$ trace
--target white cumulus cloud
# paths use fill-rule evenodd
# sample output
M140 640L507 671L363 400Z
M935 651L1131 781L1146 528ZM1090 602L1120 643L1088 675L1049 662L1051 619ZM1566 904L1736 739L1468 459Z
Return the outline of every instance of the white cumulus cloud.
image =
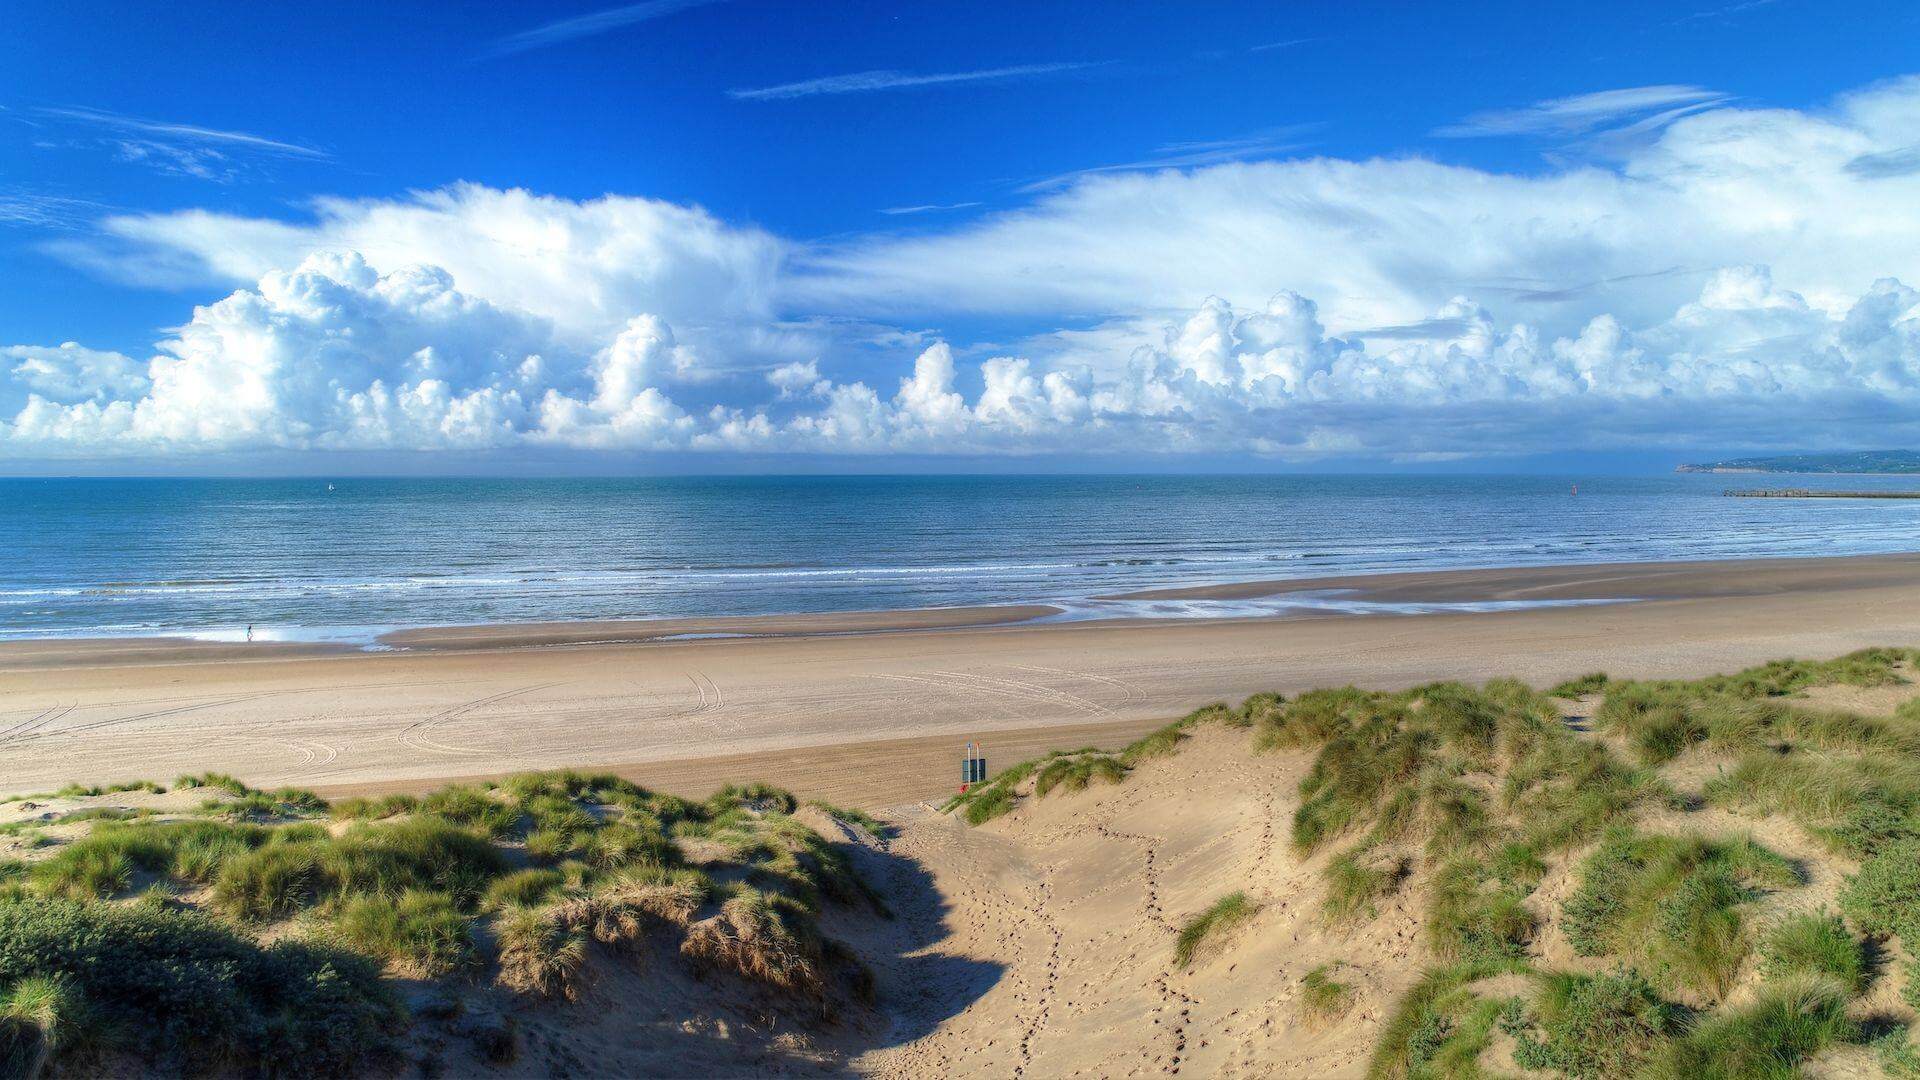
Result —
M1502 174L1415 158L1198 163L1082 175L1018 208L935 228L809 245L669 202L617 195L581 201L467 184L390 199L323 200L295 221L190 212L109 218L105 237L63 251L132 273L221 282L227 296L198 307L143 358L68 344L0 348L0 459L250 450L506 450L523 447L716 453L963 454L1183 453L1432 457L1628 447L1880 445L1920 438L1920 260L1920 169L1904 167L1920 127L1920 78L1867 87L1818 110L1743 108L1691 87L1653 87L1600 99L1558 99L1500 122L1544 131L1662 118L1619 162ZM962 335L924 329L954 322L990 328Z

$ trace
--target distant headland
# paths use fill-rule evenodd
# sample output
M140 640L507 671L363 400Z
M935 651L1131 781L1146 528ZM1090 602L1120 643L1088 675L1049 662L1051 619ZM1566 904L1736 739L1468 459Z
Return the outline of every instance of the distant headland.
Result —
M1920 474L1920 453L1906 450L1887 450L1742 458L1702 464L1682 464L1675 469L1679 473L1800 473L1841 474Z

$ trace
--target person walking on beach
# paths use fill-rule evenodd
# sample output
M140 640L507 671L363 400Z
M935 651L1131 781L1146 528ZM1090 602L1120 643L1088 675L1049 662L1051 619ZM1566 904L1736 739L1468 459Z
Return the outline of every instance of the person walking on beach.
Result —
M249 624L246 629L246 642L251 643L253 639L253 628L252 624Z

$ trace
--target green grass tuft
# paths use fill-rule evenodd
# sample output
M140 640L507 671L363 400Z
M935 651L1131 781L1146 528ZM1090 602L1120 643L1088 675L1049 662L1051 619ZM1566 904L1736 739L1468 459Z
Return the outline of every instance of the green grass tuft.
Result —
M1636 834L1617 829L1583 865L1579 890L1563 905L1562 924L1575 951L1586 956L1617 955L1642 964L1649 975L1671 986L1683 986L1717 999L1725 996L1752 943L1743 910L1765 890L1799 885L1797 870L1783 858L1751 841L1726 842L1693 837Z
M1117 758L1102 754L1055 759L1045 766L1036 777L1034 791L1036 796L1043 797L1056 790L1066 792L1079 792L1094 783L1116 784L1124 780L1129 770L1128 766Z
M564 889L566 878L561 871L549 868L529 868L512 873L497 879L489 886L485 899L485 906L494 909L537 906Z
M1594 672L1561 682L1547 691L1549 696L1569 700L1600 692L1606 689L1609 683L1609 676L1603 672Z
M1417 1077L1471 1077L1481 1075L1476 1063L1494 1036L1499 1019L1508 1008L1506 1001L1482 997L1472 991L1473 982L1525 968L1515 963L1469 963L1431 970L1402 998L1382 1030L1367 1069L1368 1080L1410 1080Z
M1237 891L1221 897L1207 909L1187 922L1182 928L1177 938L1174 953L1176 966L1183 968L1191 964L1201 947L1209 941L1223 935L1258 912L1260 905L1252 900L1243 892Z
M345 902L333 924L341 940L358 951L394 965L409 974L431 979L468 965L474 959L475 945L470 921L450 894L412 889L395 898L377 895L359 896Z
M1409 870L1406 860L1357 848L1331 860L1326 870L1327 890L1322 909L1330 921L1343 921L1371 912L1376 901L1396 891Z
M809 800L806 805L815 808L843 823L857 827L878 838L892 837L894 830L890 825L874 815L862 810L837 806L821 800Z
M1798 976L1761 986L1754 1003L1704 1019L1693 1031L1667 1045L1644 1074L1651 1080L1791 1080L1801 1075L1799 1064L1826 1047L1856 1038L1857 1025L1845 1015L1850 992L1835 981L1821 976Z
M1523 958L1536 930L1537 918L1524 902L1533 890L1529 880L1502 877L1495 865L1464 857L1442 866L1429 888L1426 921L1428 947L1438 958L1451 962L1493 962ZM1503 865L1524 875L1533 868L1523 863L1514 868L1511 860Z
M1310 1023L1326 1023L1346 1014L1353 1004L1355 993L1353 987L1334 978L1334 973L1341 964L1321 964L1308 972L1300 984L1300 1006L1303 1017Z
M1864 987L1870 973L1862 942L1851 933L1839 917L1824 913L1791 915L1768 931L1761 944L1762 970L1770 978L1801 976L1824 976L1834 980L1851 994L1858 994Z

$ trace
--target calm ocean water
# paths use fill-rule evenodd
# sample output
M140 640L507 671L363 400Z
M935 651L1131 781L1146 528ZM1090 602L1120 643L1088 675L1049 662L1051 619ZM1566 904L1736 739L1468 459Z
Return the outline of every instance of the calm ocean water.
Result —
M1920 503L1722 499L1722 488L1780 482L1781 478L1692 476L1637 478L1442 476L1149 477L737 478L470 480L145 480L0 480L0 638L179 632L230 638L251 622L261 637L366 639L388 627L479 622L812 612L1040 601L1064 602L1075 616L1119 611L1087 600L1102 593L1165 586L1379 571L1609 561L1844 554L1920 550ZM1813 486L1898 489L1920 486L1920 478L1807 478ZM1162 605L1159 614L1233 614L1218 605Z

